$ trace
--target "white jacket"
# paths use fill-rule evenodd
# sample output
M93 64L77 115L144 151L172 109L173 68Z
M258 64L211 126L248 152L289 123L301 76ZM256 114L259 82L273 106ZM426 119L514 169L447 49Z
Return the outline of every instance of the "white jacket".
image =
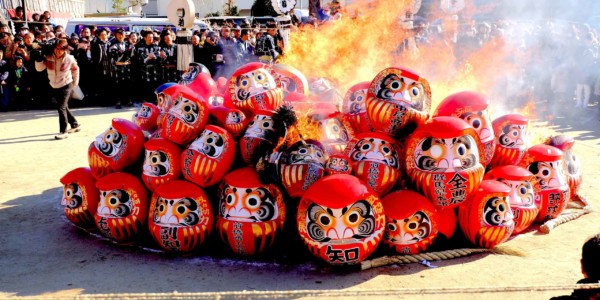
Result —
M57 89L72 83L72 87L78 86L79 80L79 68L75 59L72 55L66 53L62 57L58 58L54 55L46 56L44 61L40 62L35 62L36 71L40 72L47 68L48 71L48 75L51 87Z

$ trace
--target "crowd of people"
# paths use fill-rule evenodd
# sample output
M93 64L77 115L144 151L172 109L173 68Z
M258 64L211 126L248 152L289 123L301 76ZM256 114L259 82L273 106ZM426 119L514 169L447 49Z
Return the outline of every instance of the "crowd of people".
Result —
M596 71L600 60L600 41L598 35L599 29L588 23L551 19L525 20L499 18L491 21L461 19L452 16L435 21L419 20L413 31L412 43L400 44L399 51L408 58L419 57L419 51L429 47L450 53L453 58L454 70L463 69L469 64L476 67L493 65L497 71L488 75L492 78L482 78L483 81L495 80L493 88L484 92L498 103L505 103L513 108L522 107L532 100L544 107L547 115L560 115L565 113L560 107L575 107L574 113L580 112L587 108L591 108L600 101L600 72ZM433 70L425 70L424 73L446 76L437 80L453 81L457 73L449 72L436 72L435 68L440 66L431 65Z
M47 96L50 88L46 71L36 72L32 56L49 54L42 51L60 39L68 40L68 52L75 58L80 70L79 87L82 91L88 105L112 106L118 108L138 102L155 101L154 90L161 84L167 82L177 82L182 74L177 68L177 46L174 28L165 28L160 31L149 28L140 32L126 32L122 29L97 28L93 26L86 27L68 36L61 25L53 26L49 23L36 23L41 26L29 26L22 23L15 23L16 34L12 34L8 24L0 24L0 68L2 110L22 110L54 107ZM228 77L241 65L254 61L275 62L284 52L283 41L275 23L252 27L247 22L240 25L226 23L222 26L194 31L191 41L195 61L208 68L214 78Z

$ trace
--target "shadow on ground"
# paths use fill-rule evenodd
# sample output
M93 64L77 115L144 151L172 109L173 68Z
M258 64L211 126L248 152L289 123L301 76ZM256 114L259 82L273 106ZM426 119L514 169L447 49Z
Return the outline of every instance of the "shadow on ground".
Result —
M214 256L176 256L145 250L138 246L122 246L114 244L71 225L66 219L59 204L62 188L54 188L37 195L26 196L5 202L0 208L0 227L3 233L0 237L0 279L0 291L17 296L27 296L77 294L136 293L194 292L263 291L286 290L293 286L295 290L318 290L344 289L363 283L376 276L399 276L418 273L429 267L418 264L371 269L366 271L337 271L317 263L304 253L306 260L283 261L280 254L274 253L279 259L245 260L220 255L213 251ZM486 257L482 254L464 258L432 263L439 269L456 264L463 264ZM206 243L219 243L213 239ZM428 280L422 275L419 280ZM410 287L411 283L407 282L405 287Z

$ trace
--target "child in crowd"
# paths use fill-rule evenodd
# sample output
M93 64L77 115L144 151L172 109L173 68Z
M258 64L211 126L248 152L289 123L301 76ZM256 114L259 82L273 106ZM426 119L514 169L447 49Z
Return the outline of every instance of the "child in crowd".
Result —
M29 75L28 71L23 64L23 57L17 56L14 60L14 65L10 73L9 77L11 102L16 110L29 110L31 103L29 79Z

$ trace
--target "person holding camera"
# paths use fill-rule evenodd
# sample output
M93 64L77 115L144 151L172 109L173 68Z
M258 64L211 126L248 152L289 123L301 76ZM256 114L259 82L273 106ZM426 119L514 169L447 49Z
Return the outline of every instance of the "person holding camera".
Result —
M52 52L42 50L41 55L37 55L35 66L38 72L47 70L51 88L51 96L56 99L59 119L59 134L54 137L59 140L67 138L69 133L80 131L81 126L69 109L68 104L70 98L74 87L78 86L79 80L79 69L77 62L73 56L67 53L68 43L66 39L59 39L54 44L50 45ZM67 125L71 125L71 129L67 130Z

